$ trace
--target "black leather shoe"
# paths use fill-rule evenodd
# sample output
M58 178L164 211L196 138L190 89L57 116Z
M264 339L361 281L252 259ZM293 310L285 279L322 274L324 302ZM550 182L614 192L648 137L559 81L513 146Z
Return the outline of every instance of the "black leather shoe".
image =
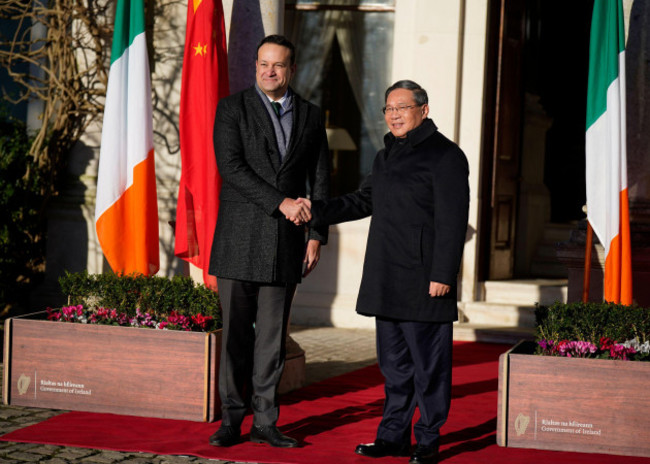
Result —
M355 452L357 454L369 457L378 458L389 456L401 457L402 456L408 456L410 451L410 446L406 444L403 444L386 441L378 438L374 443L368 444L361 444L356 447Z
M273 425L265 426L259 426L253 425L250 431L250 441L257 443L267 443L274 447L285 448L293 448L298 446L298 441L281 433L277 427Z
M241 437L239 428L231 426L222 425L209 439L209 444L214 446L227 447L233 446L241 441Z
M437 464L439 460L439 454L437 446L425 446L417 445L409 460L409 464Z

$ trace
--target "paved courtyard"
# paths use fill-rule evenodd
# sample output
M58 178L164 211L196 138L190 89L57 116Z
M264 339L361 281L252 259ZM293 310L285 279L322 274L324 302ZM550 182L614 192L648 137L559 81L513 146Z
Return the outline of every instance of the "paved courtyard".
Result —
M372 364L376 362L375 341L374 331L357 329L292 327L290 332L293 338L306 352L306 383L310 384ZM11 463L37 462L47 464L110 464L114 463L133 464L171 464L194 463L228 464L232 461L211 460L187 456L156 455L143 453L126 453L91 449L6 442L0 442L0 464ZM1 405L0 410L0 435L40 422L63 412L54 410L8 406Z

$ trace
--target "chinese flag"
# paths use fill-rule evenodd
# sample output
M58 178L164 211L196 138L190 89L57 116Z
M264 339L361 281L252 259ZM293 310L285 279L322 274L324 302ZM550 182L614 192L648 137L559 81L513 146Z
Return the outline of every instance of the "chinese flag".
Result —
M213 123L218 100L229 93L227 54L223 10L221 0L188 0L187 24L182 75L180 110L180 139L182 167L178 198L175 232L175 255L193 264L203 270L204 284L216 290L216 278L208 274L210 254L218 212L221 181L217 168L213 144Z

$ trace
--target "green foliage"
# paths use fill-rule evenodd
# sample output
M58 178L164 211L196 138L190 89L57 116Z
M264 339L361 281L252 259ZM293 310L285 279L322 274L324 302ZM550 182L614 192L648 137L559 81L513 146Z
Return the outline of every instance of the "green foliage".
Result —
M31 142L24 123L7 116L0 110L0 198L0 310L15 304L22 305L29 289L36 279L42 277L45 257L45 243L44 236L45 226L44 205L46 201L43 185L45 181L37 164L29 154Z
M537 326L536 331L537 340L552 340L556 341L569 340L590 342L598 346L600 339L604 337L620 343L636 338L640 343L644 343L650 339L650 308L643 308L636 306L629 306L606 303L580 303L565 304L556 303L549 307L538 305L536 309Z
M85 271L78 273L67 273L58 280L64 294L68 296L68 305L82 305L86 308L98 308L117 309L126 313L131 317L136 316L136 309L158 315L166 315L174 311L182 315L190 316L200 314L213 317L221 328L221 314L218 294L201 284L197 286L190 277L176 276L170 279L157 276L131 275L123 276L112 274L89 274Z

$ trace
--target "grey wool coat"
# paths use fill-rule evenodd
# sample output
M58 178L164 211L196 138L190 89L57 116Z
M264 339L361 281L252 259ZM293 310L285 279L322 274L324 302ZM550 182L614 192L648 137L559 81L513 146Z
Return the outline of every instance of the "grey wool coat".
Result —
M284 218L277 208L286 197L306 197L308 185L312 199L326 199L329 194L329 154L322 114L319 108L293 93L293 121L291 137L284 161L280 162L280 155L272 121L257 90L253 87L220 100L216 112L214 128L214 146L218 169L222 179L218 217L212 247L209 272L217 277L265 283L298 283L301 278L306 239L317 239L323 243L327 241L327 226L311 228L306 235L304 226L296 226Z
M376 156L370 176L365 179L358 191L326 201L315 201L312 208L312 223L316 225L339 223L372 215L360 289L356 309L360 314L397 320L425 322L450 322L458 319L456 281L465 240L469 207L468 162L460 148L440 133L431 119L425 119L422 124L408 133L405 141L398 146L398 140L390 133L385 136L385 149L380 150ZM430 281L451 285L451 291L445 296L432 298L429 294Z

